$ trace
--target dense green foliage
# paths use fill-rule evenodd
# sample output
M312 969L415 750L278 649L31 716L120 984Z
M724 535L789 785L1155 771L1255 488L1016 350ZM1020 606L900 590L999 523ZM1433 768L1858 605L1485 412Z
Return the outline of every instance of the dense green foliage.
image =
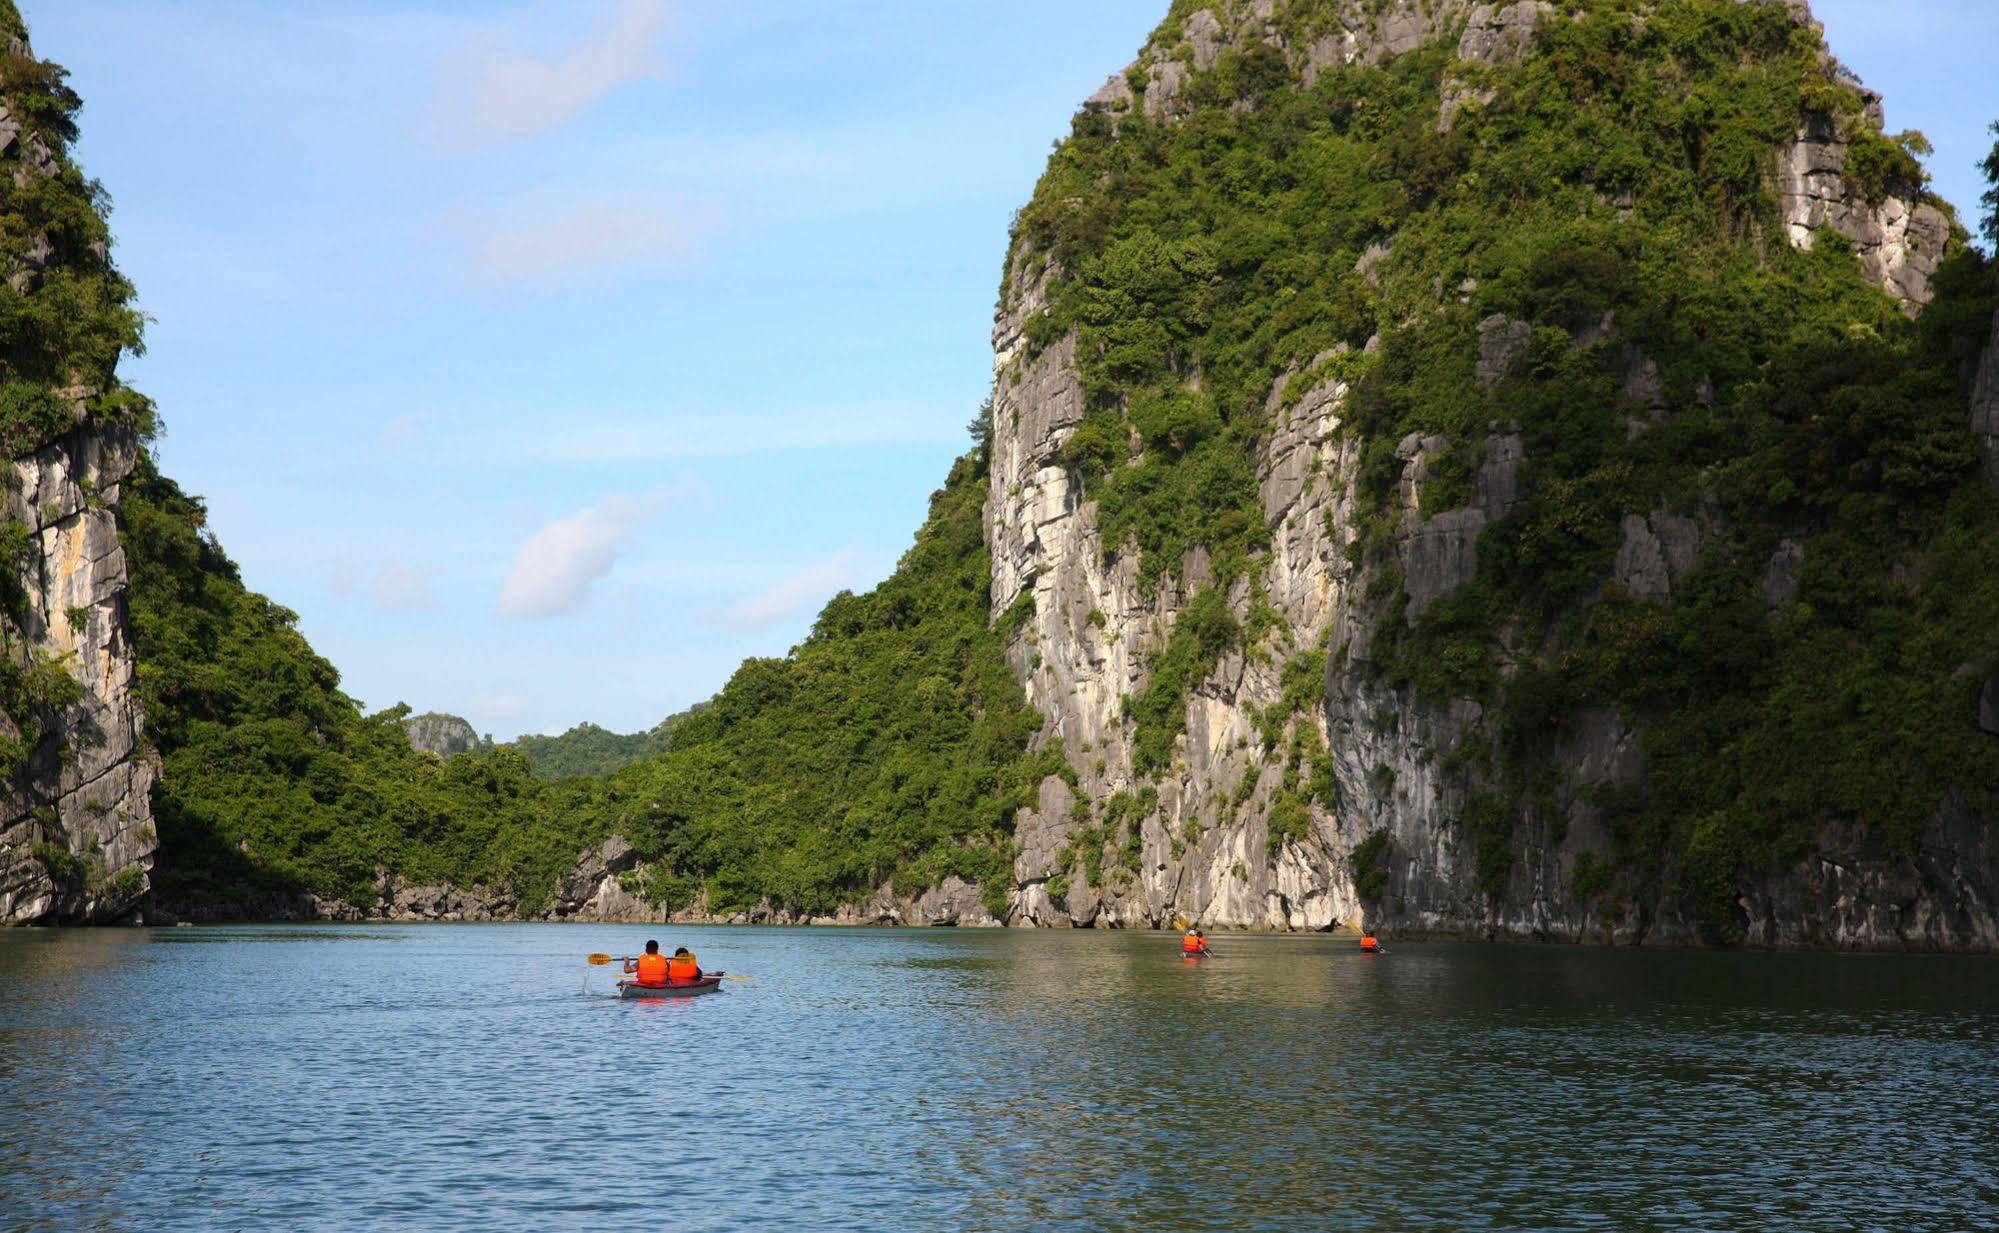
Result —
M616 830L650 862L635 888L662 906L682 907L701 892L717 913L759 904L823 913L889 879L910 892L953 873L1001 893L1011 861L1011 818L1046 774L1068 771L1059 747L1029 756L1026 741L1041 725L1001 657L1000 636L986 626L987 564L980 536L983 467L967 458L934 502L931 519L893 577L871 593L836 597L791 657L747 662L716 699L661 726L670 748L599 779L546 780L533 774L526 752L507 745L442 761L411 751L400 727L406 708L365 716L294 628L294 615L248 590L203 527L202 507L145 465L122 502L143 704L165 767L154 800L165 855L157 882L166 903L259 912L301 891L370 906L386 873L415 884L487 884L535 912L580 851Z
M109 260L108 200L100 185L84 176L67 155L80 102L61 67L0 47L0 98L19 133L0 154L0 263L12 277L0 278L0 453L16 458L75 426L74 392L80 392L91 415L145 414L146 404L118 383L114 369L120 354L141 349L143 317L132 304L133 288ZM0 0L0 29L20 29L20 19L10 0Z
M411 751L400 725L406 707L368 716L340 690L338 674L297 633L294 614L244 587L234 566L204 529L204 510L144 462L122 494L121 522L131 575L131 615L148 736L163 760L153 800L163 856L154 883L168 905L262 913L304 892L366 906L379 899L378 875L387 873L417 884L484 884L510 892L530 912L546 902L556 878L598 834L588 792L552 787L532 775L522 755L507 749L440 760Z
M13 0L0 1L0 105L11 136L0 153L0 457L11 459L32 452L76 427L80 420L135 419L141 432L151 429L151 405L116 381L115 366L121 354L141 349L143 317L132 304L133 289L109 260L108 202L99 184L85 178L68 156L80 100L65 83L66 70L13 49L26 34ZM0 779L12 779L42 743L52 715L81 696L67 669L36 647L22 645L27 596L18 581L34 550L32 528L10 518L0 521L0 718Z
M543 779L555 780L606 775L630 763L665 752L670 747L673 731L692 711L671 716L648 731L628 734L614 733L595 724L584 722L556 736L523 735L508 744L525 758L532 772Z
M1642 788L1603 800L1628 890L1671 882L1725 938L1738 881L1795 858L1823 824L1851 820L1907 851L1945 792L1999 789L1999 745L1973 728L1970 681L1999 658L1999 510L1974 469L1963 384L1992 317L1992 278L1975 253L1960 250L1935 277L1937 301L1915 321L1866 279L1845 238L1825 230L1808 253L1786 242L1773 190L1776 153L1810 112L1834 117L1849 141L1849 180L1863 199L1922 194L1921 134L1882 135L1781 4L1665 0L1634 22L1629 0L1576 0L1541 28L1539 53L1506 70L1457 63L1453 37L1379 65L1329 70L1304 89L1268 48L1233 46L1183 88L1185 112L1168 125L1131 113L1080 115L1018 223L1015 245L1059 274L1031 342L1075 332L1088 409L1065 457L1102 503L1107 552L1137 547L1150 578L1205 543L1224 581L1252 565L1263 535L1247 460L1269 431L1272 384L1327 353L1357 385L1345 421L1365 446L1357 482L1370 513L1355 557L1388 612L1363 668L1431 700L1466 694L1489 703L1491 747L1456 751L1482 887L1504 891L1522 818L1566 810L1544 770L1562 721L1583 706L1612 706L1643 728L1650 773ZM1524 438L1526 500L1481 538L1479 578L1409 622L1400 591L1397 443L1412 432L1448 439L1422 495L1421 518L1464 503L1490 433ZM1695 516L1709 530L1701 567L1662 606L1607 589L1626 514ZM1159 766L1178 728L1188 672L1209 663L1217 621L1171 640L1134 705L1141 769ZM1480 322L1496 314L1533 328L1511 373L1490 386L1475 379ZM1771 613L1760 583L1785 540L1806 546L1797 604ZM1663 410L1632 400L1628 372L1656 363ZM1170 55L1192 6L1181 3L1153 40ZM1289 5L1277 20L1309 24L1334 6ZM1437 100L1448 91L1468 100L1440 132Z
M1012 818L1047 774L1068 771L1059 745L1035 756L1025 751L1040 722L1002 656L1001 634L988 625L989 563L980 521L987 481L982 451L957 463L913 546L890 578L869 594L836 596L821 613L810 636L785 659L747 661L714 700L678 725L667 754L622 769L606 782L616 828L672 872L653 889L659 899L675 903L704 888L712 911L745 909L763 899L806 912L825 912L887 880L910 892L953 874L987 887L989 906L999 906L1010 877Z

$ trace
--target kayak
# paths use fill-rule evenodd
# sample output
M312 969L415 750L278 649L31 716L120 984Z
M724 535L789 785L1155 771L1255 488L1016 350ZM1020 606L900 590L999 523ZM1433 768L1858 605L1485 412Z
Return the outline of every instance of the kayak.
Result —
M1203 950L1196 952L1181 951L1181 956L1185 959L1199 959L1213 957L1211 951Z
M657 986L642 986L633 981L622 980L618 982L621 997L627 999L653 999L691 996L711 992L719 987L725 974L719 971L705 974L695 981Z

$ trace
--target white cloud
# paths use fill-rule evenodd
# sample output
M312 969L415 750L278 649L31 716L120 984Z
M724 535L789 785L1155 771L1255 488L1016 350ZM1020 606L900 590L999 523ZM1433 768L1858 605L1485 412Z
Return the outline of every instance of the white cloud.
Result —
M617 198L519 201L494 214L448 217L446 226L462 235L467 269L479 282L498 286L557 285L596 275L644 271L691 256L714 226L708 218L656 197L624 196Z
M538 56L503 45L509 32L518 43L526 33L484 29L445 62L441 75L437 117L444 135L466 144L490 145L537 136L557 129L623 84L659 75L665 65L659 46L671 16L668 0L618 0L580 41L553 55Z
M546 618L576 609L585 601L593 584L610 572L629 537L651 519L675 493L656 488L642 495L612 494L576 514L553 521L534 533L521 547L499 594L499 610L503 615L533 619Z
M711 619L735 627L750 630L764 629L790 617L809 605L817 605L854 580L856 555L852 549L845 549L826 560L808 565L762 592L711 612Z

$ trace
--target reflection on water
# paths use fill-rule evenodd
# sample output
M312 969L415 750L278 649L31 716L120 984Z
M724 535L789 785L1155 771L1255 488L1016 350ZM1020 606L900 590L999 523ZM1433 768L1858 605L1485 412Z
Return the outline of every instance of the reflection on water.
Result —
M1976 959L1651 952L1402 944L1378 960L1330 937L1221 937L1213 961L1185 962L1165 934L543 926L308 927L0 932L0 1228L680 1228L1458 1228L1982 1227L1999 1207L1999 963ZM632 951L649 935L752 979L699 999L621 1002L588 951Z

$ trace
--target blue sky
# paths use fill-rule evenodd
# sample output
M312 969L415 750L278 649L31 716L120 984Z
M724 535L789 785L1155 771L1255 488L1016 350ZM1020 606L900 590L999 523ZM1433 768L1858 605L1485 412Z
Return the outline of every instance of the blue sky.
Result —
M589 720L633 730L713 693L745 656L784 654L833 590L876 582L904 549L990 380L988 336L1007 224L1077 103L1132 56L1165 0L1015 0L991 3L591 0L466 4L401 0L22 0L38 53L66 65L86 101L79 157L113 194L117 255L155 324L127 376L161 404L165 471L209 501L214 526L251 585L301 613L301 628L365 703L457 711L502 738ZM1999 5L1979 0L1817 0L1836 53L1887 96L1889 127L1926 130L1939 189L1970 217L1999 92L1988 51L1999 44Z

